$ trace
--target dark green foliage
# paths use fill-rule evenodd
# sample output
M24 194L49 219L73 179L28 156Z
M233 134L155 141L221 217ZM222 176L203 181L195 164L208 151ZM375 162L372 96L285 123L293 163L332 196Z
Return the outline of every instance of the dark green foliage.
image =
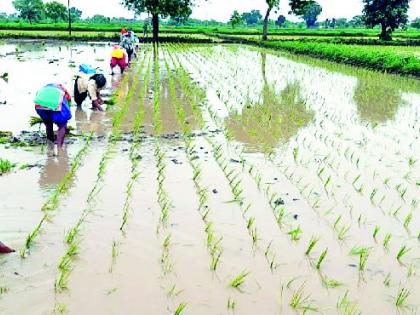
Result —
M418 29L420 29L420 17L419 17L415 19L411 22L411 27Z
M192 7L195 0L130 0L123 0L123 4L129 9L133 11L138 14L145 13L149 13L152 15L153 35L154 40L157 41L159 32L159 17L162 18L170 17L172 18L183 17L187 17L191 15L192 11Z
M302 18L306 21L307 28L311 28L315 27L318 16L320 15L322 11L322 7L316 2L311 2L304 7L303 12Z
M19 14L20 17L24 19L29 21L30 23L38 21L42 19L44 15L44 6L42 0L14 0L13 5L16 10Z
M52 20L56 23L58 22L56 21L62 21L66 19L67 15L67 8L62 4L56 1L52 1L45 4L45 13L46 17Z
M82 15L82 11L78 9L75 7L71 7L70 10L71 20L74 22L76 22L80 20Z
M406 25L408 21L408 17L407 13L409 6L409 0L363 0L364 6L363 12L363 16L366 26L370 27L374 27L380 24L382 31L379 37L383 40L392 40L391 35L394 30L398 28Z
M229 22L232 26L233 29L236 25L243 23L243 19L242 17L237 10L235 10L232 15L229 21Z
M280 27L286 22L286 17L282 15L281 15L277 18L276 23L276 25Z
M253 11L243 13L242 16L243 19L247 25L254 25L259 24L262 20L262 16L260 11L258 10L251 10Z

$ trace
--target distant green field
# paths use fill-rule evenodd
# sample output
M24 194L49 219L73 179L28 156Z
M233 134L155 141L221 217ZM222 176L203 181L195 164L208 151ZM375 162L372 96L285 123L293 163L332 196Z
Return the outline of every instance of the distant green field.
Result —
M287 51L294 53L377 70L420 77L420 31L413 30L397 31L393 34L395 41L387 42L378 40L378 30L358 29L313 30L301 29L281 29L271 28L269 41L261 42L261 30L256 28L242 28L234 29L226 27L215 28L205 27L172 27L162 26L160 36L162 42L188 42L192 43L239 42ZM0 25L0 38L13 38L18 39L23 38L57 40L119 41L119 32L121 27L131 27L127 25L103 24L73 24L73 33L70 37L65 23L49 24L8 23ZM136 24L131 26L142 37L142 25ZM150 40L151 33L146 40Z
M377 37L380 33L379 29L296 29L270 28L270 34L275 35L281 35L290 36L294 35L301 36L318 36L365 37ZM161 33L177 33L200 34L211 33L245 35L258 35L262 32L261 27L249 27L233 28L226 26L216 27L194 26L186 26L172 27L161 25ZM132 27L135 32L143 32L143 23L135 23L130 25L112 24L75 23L72 27L74 31L119 32L122 27ZM46 30L65 31L68 27L68 23L42 23L36 24L9 22L4 22L0 24L0 30ZM397 38L403 38L420 39L420 30L408 29L410 30L398 30L392 35Z

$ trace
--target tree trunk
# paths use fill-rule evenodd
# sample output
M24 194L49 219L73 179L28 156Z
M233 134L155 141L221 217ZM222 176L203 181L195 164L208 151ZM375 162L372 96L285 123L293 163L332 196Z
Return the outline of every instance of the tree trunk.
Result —
M153 36L153 42L157 43L159 39L159 15L155 13L152 14L152 18Z
M380 39L385 41L389 41L392 40L392 39L388 30L387 29L386 25L383 21L381 24L381 28L382 30L380 35Z
M269 39L268 38L268 26L270 11L271 13L272 8L269 7L267 11L264 19L263 30L263 35L262 39L265 40Z
M69 34L71 37L72 33L71 17L70 4L70 0L68 0L68 26Z

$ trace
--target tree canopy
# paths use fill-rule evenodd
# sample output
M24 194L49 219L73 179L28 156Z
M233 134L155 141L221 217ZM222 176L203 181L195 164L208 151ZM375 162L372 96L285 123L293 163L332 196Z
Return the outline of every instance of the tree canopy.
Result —
M316 2L311 2L309 3L303 7L302 14L303 12L302 17L305 21L308 28L313 28L316 24L317 19L319 15L320 15L322 11L322 7Z
M75 7L71 7L70 10L71 20L74 21L78 21L80 20L82 15L82 11L78 9Z
M243 17L241 15L237 10L235 10L232 15L229 21L229 22L232 26L233 29L236 25L243 23Z
M12 3L14 7L19 14L20 17L27 20L31 23L42 19L44 15L44 5L42 1L43 0L14 0Z
M283 15L279 15L275 23L278 27L281 27L286 21L286 17Z
M393 31L399 27L405 26L408 21L408 16L407 12L409 7L409 0L363 0L364 5L363 14L363 18L366 26L373 28L377 25L381 26L382 31L380 35L380 39L385 40L392 40L391 35Z
M419 17L415 19L411 22L411 27L418 29L420 29L420 19Z
M267 40L268 36L268 27L269 17L272 10L274 10L278 9L280 4L280 0L266 0L266 2L268 6L264 20L263 31L263 37L262 35L263 40ZM291 8L291 9L290 13L292 13L296 15L301 16L304 14L304 8L308 5L315 2L316 1L310 0L289 0L289 4Z
M62 4L56 1L52 1L45 4L45 13L46 17L56 22L60 20L65 20L67 16L67 8Z
M170 17L174 18L181 17L187 17L191 15L192 11L192 7L194 4L195 0L123 0L123 4L129 9L134 11L137 14L145 13L149 13L152 15L153 35L154 40L158 41L159 25L159 17L163 18Z
M257 24L261 22L262 18L261 12L258 10L253 10L249 12L244 12L242 15L243 19L247 25L253 25Z

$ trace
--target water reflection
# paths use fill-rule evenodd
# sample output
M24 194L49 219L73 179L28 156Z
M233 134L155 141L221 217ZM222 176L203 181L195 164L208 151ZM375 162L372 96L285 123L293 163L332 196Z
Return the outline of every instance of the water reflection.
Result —
M75 118L77 130L83 133L88 133L93 132L99 136L104 136L112 128L111 124L107 123L110 120L106 119L110 114L106 113L108 112L91 111L88 119L88 113L82 107L78 107L75 112Z
M39 183L40 189L48 190L57 186L68 172L70 169L70 163L66 147L60 148L55 154L53 146L49 146L47 152L48 157L45 164L42 168L40 174Z
M367 74L359 77L353 98L357 105L357 109L360 119L367 121L373 124L381 124L394 119L399 107L405 105L405 103L402 98L402 92L397 80L396 82L393 77L373 74L374 75L367 75Z
M248 99L245 106L240 113L236 112L230 113L225 122L226 126L236 140L248 144L253 148L265 151L270 151L277 146L279 142L286 142L298 132L300 128L307 126L314 119L314 112L307 109L306 104L301 95L301 86L297 81L289 84L279 93L276 92L275 86L269 83L266 76L266 55L263 51L261 54L261 68L264 84L259 102L252 102Z

